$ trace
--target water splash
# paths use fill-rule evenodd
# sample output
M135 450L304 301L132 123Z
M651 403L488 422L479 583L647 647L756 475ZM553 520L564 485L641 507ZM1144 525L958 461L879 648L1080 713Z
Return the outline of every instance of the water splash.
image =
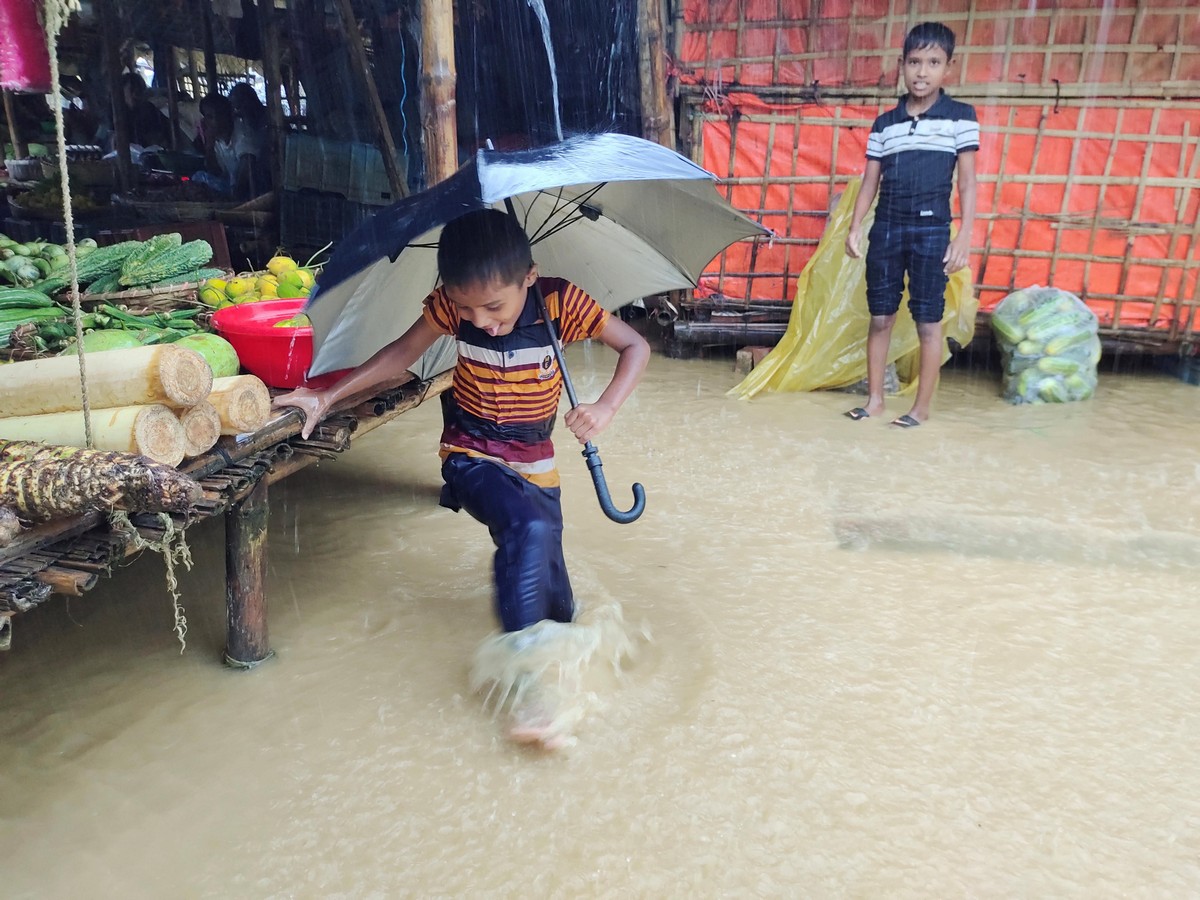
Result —
M561 142L563 138L557 72L557 67L551 39L549 22L544 0L527 0L528 5L534 12L539 22L548 60L551 80L556 133L557 137Z

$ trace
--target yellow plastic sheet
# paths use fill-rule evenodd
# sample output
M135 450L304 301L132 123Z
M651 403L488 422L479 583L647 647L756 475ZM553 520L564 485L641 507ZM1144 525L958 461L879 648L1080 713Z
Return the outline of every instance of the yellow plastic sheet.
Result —
M843 388L866 378L866 340L870 316L867 308L864 258L852 259L845 253L845 244L861 179L851 180L835 209L816 250L799 276L796 296L787 331L779 343L730 394L748 399L763 391L791 392ZM943 336L965 346L973 336L978 303L974 296L968 267L950 276L945 294L946 308L942 322ZM919 357L919 340L908 308L906 290L894 328L887 362L895 362L905 392L914 389ZM874 208L863 223L863 236L868 233L874 214ZM948 346L944 351L943 362L950 357Z

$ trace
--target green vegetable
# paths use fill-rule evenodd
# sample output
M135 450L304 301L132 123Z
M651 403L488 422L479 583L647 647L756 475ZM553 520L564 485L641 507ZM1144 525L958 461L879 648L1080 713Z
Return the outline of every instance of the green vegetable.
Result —
M226 339L214 334L205 333L188 336L176 341L177 345L195 350L201 354L209 364L215 377L226 377L237 375L240 369L240 365L235 349Z
M1066 313L1074 310L1075 306L1070 297L1060 296L1056 299L1046 298L1041 300L1025 311L1018 318L1018 324L1028 329L1032 326L1057 313Z
M153 283L151 287L156 288L182 284L199 283L212 278L224 278L227 274L225 270L217 268L199 268L168 278Z
M1038 396L1042 399L1049 402L1067 402L1069 399L1066 389L1059 377L1052 376L1042 379L1038 384Z
M1026 339L1021 341L1016 348L1016 352L1023 356L1032 357L1037 356L1043 352L1043 345L1035 341Z
M115 292L121 290L118 273L113 273L103 276L97 279L90 284L85 293L90 295Z
M83 340L83 348L86 353L119 349L123 349L141 346L141 342L135 332L117 329L92 331L85 334ZM76 355L79 347L75 344L71 344L57 355Z
M1063 335L1055 338L1046 344L1046 353L1053 355L1060 354L1068 349L1087 342L1095 335L1089 330L1082 329L1071 334Z
M181 244L181 236L177 233L156 235L139 244L123 261L120 271L122 275L140 266L148 259L168 250L178 248Z
M121 285L130 286L151 284L174 276L200 268L212 259L212 249L208 242L201 240L195 240L176 248L171 249L147 259L139 260L131 265L128 260L122 267L120 279Z
M85 258L78 261L79 284L84 285L90 284L100 277L119 271L123 262L133 250L143 245L137 241L127 241L94 250ZM37 283L32 287L49 295L62 291L69 283L69 269L60 269L53 275Z
M993 329L999 336L1010 344L1014 345L1020 342L1024 339L1024 332L1015 324L1010 322L1002 315L998 315L994 313L991 317L991 324Z
M1050 356L1044 356L1037 361L1037 370L1047 374L1070 375L1077 373L1082 367L1080 363L1072 359Z
M19 308L29 309L34 308L49 308L55 306L54 302L44 294L36 290L21 288L0 288L0 310Z

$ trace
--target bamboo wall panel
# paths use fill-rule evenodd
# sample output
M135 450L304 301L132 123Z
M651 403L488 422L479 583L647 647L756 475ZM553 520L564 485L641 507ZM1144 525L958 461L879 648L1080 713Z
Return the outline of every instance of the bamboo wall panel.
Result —
M982 133L979 161L979 212L974 232L972 266L982 310L990 309L1011 290L1035 284L1058 286L1084 298L1109 330L1150 329L1170 339L1200 338L1197 283L1200 266L1200 103L1164 102L1141 107L1115 103L1080 106L1046 103L977 106ZM732 95L694 107L692 157L723 179L729 200L777 232L772 243L737 244L712 265L700 289L738 299L792 301L797 276L818 242L831 204L849 179L861 174L869 124L887 105L774 104L749 95Z
M959 41L958 64L949 83L961 96L1076 97L1108 96L1195 97L1200 86L1200 5L1178 0L1125 0L1012 3L988 0L682 0L684 5L679 57L676 63L682 82L727 91L749 86L816 90L843 94L890 90L900 83L898 62L904 35L911 26L925 20L942 21L955 31Z

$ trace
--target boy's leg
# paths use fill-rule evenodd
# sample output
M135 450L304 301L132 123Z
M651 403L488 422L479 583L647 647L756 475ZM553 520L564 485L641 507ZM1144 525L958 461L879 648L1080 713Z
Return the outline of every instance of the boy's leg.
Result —
M561 548L562 521L558 490L540 488L499 464L455 453L443 463L443 475L457 505L488 527L496 548L494 571L497 614L505 631L518 631L547 618L569 621L574 611Z
M923 423L931 415L931 404L940 374L943 347L941 322L944 312L944 295L948 279L944 270L944 255L949 242L949 226L928 226L913 229L913 238L909 255L909 304L917 330L920 344L919 378L914 404L904 421L897 420L898 424L911 427L911 422Z
M867 369L868 397L865 405L847 413L852 418L881 415L885 407L884 387L887 355L889 349L891 332L902 294L904 281L904 228L885 221L876 220L869 233L866 260L867 301L871 317L867 341Z

